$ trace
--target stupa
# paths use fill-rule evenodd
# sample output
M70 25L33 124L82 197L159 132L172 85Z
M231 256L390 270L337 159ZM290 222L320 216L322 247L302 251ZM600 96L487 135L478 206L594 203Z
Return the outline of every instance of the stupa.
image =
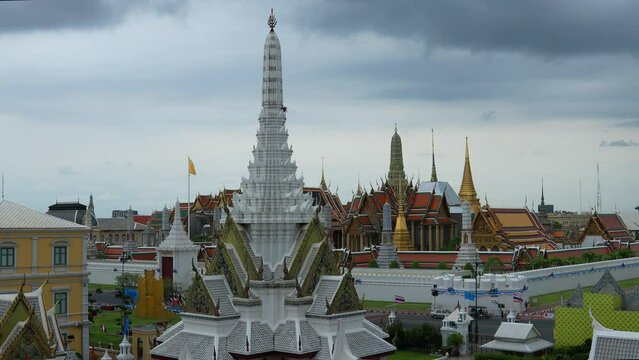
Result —
M180 314L182 320L167 330L155 340L161 344L151 350L152 358L159 359L225 360L230 359L386 359L396 348L383 339L389 336L366 319L349 271L341 271L339 261L333 253L321 217L322 209L313 206L311 197L303 193L303 179L296 177L296 164L291 161L292 149L287 143L286 108L283 104L281 54L280 44L274 29L277 20L271 11L268 22L270 28L264 47L262 102L256 145L253 150L254 159L248 163L249 177L241 180L241 193L234 193L233 207L225 209L227 213L214 256L207 260L204 275L193 266L195 278L184 300L184 312Z

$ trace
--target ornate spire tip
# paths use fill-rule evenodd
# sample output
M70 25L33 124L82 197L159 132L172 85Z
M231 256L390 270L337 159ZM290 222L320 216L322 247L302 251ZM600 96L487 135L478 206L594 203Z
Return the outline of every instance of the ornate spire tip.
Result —
M268 19L268 24L271 29L272 30L273 30L277 23L277 21L273 12L273 8L271 8L271 12Z

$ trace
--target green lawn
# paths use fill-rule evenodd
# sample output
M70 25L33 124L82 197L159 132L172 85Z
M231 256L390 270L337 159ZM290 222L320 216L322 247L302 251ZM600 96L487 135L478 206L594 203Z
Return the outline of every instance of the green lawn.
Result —
M397 310L425 311L429 311L431 304L429 303L424 303L408 302L401 304L396 304L390 301L382 301L364 300L364 309L369 310L388 310L394 307Z
M90 329L90 345L108 347L109 342L116 347L121 342L122 338L120 335L117 335L120 330L120 326L117 324L116 319L120 319L120 311L102 311L95 317ZM163 320L138 318L132 314L128 316L131 320L131 326L133 327L146 324L159 322ZM178 316L176 316L168 321L170 326L181 320ZM106 332L100 331L100 324L104 324L106 328Z
M536 296L530 297L530 303L532 307L537 307L556 304L559 304L563 295L564 301L568 300L572 294L573 294L574 290L566 290L560 292L552 293ZM630 279L619 281L620 286L626 289L635 287L635 286L639 285L639 277L634 279ZM585 292L590 292L591 287L584 287L583 290Z
M411 360L415 359L420 360L432 360L437 359L443 357L440 355L432 355L409 350L398 350L395 354L390 356L388 360Z
M103 290L114 290L118 287L116 285L110 284L96 284L90 283L89 286L89 290L97 290L95 289L100 288Z

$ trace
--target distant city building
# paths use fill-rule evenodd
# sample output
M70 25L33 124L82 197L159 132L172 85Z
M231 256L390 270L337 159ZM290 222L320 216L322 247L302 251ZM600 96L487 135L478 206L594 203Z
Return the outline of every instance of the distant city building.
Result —
M128 217L129 209L125 210L113 210L112 213L112 218L126 218ZM131 210L133 216L134 214L134 216L138 215L138 211L136 210Z
M87 206L83 204L78 201L70 202L60 202L56 201L56 203L50 206L46 214L75 223L80 225L84 225L85 221L85 215L87 210ZM90 211L91 213L91 221L93 226L97 226L97 219L95 215L94 211Z

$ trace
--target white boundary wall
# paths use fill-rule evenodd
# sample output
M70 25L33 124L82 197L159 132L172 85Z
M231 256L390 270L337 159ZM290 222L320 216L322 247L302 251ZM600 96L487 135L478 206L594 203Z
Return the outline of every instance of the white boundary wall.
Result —
M122 272L123 267L121 262L117 261L110 261L89 261L87 267L90 273L89 278L89 283L102 284L116 284L116 277L120 275ZM136 274L143 276L145 270L155 270L157 274L157 263L154 261L135 261L133 262L128 262L124 264L124 272Z
M576 288L578 283L583 287L592 286L599 280L606 269L610 270L612 275L617 281L635 278L639 278L639 257L621 259L590 263L549 268L519 272L517 273L524 276L528 279L529 291L529 296L533 296L567 290Z
M395 294L403 296L407 302L432 302L431 290L437 276L446 274L451 272L441 270L397 269L355 268L351 272L355 280L355 286L359 296L369 300L394 301ZM578 283L583 287L592 286L599 280L605 270L609 269L616 280L639 278L639 257L605 261L517 272L514 274L526 276L528 283L528 296L533 296L567 290L574 289Z

